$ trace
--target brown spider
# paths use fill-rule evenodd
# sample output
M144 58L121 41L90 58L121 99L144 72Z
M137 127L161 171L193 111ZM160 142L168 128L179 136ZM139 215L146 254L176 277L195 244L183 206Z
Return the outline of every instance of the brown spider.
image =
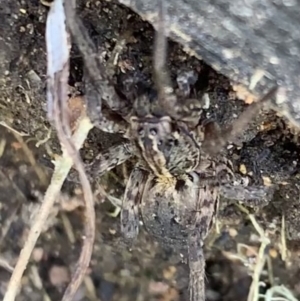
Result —
M264 102L274 94L276 89L271 91L257 103L253 105L228 129L221 131L215 123L211 122L204 125L198 125L202 110L201 101L184 97L189 94L189 86L194 80L194 75L188 74L177 79L180 92L176 93L172 86L166 67L166 42L164 20L163 1L160 1L158 30L156 34L154 54L154 80L157 96L151 99L148 93L137 95L133 102L122 98L116 91L113 81L114 68L112 63L114 53L105 68L98 58L95 49L80 20L76 18L70 0L65 5L68 24L72 34L84 58L85 64L87 84L91 85L87 90L86 97L91 118L102 131L122 133L128 142L114 147L99 156L96 163L88 167L94 175L103 173L128 159L133 155L137 157L137 164L134 168L127 183L123 200L121 215L121 230L126 238L132 240L139 234L139 209L140 207L144 224L148 231L163 243L171 244L177 249L187 246L190 271L190 301L205 300L204 279L205 263L203 253L203 244L216 213L220 194L241 201L265 198L269 191L264 187L246 187L235 178L231 162L218 154L224 145L242 131ZM120 41L114 49L119 53L127 38ZM122 118L112 118L116 114Z

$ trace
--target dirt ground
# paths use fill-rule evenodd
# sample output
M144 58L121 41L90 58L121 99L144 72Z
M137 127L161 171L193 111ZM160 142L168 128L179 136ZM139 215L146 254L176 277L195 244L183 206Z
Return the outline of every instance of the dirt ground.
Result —
M13 267L26 237L34 209L38 204L50 178L53 167L52 161L59 152L59 146L55 134L46 118L46 77L45 24L48 8L45 1L38 0L24 1L11 1L1 5L0 16L3 23L0 30L0 167L0 221L1 225L0 248L0 298L2 298ZM266 285L259 290L262 295L270 289L282 284L292 291L296 297L300 297L300 252L298 247L300 238L299 159L300 144L297 133L273 112L265 111L253 122L235 145L231 145L225 152L233 161L237 173L249 176L251 184L261 185L276 184L275 196L266 206L249 209L271 241L264 252L267 262L259 278ZM89 272L75 300L140 300L187 300L188 270L183 257L174 250L163 250L142 228L138 241L129 249L123 246L121 240L118 210L105 198L99 194L96 205L97 223L97 236ZM221 200L217 226L206 241L207 275L207 300L216 301L246 300L251 282L251 276L261 260L258 255L261 240L247 214L231 200ZM80 208L75 208L81 197L80 185L67 180L61 197L67 204L39 240L22 283L22 289L17 300L60 300L80 252L83 216ZM133 42L121 53L119 66L128 75L142 74L146 79L151 77L152 59L153 29L130 11L110 1L78 1L78 10L101 55L109 55L118 36L125 26L133 31ZM170 42L169 57L169 67L174 78L179 70L198 70L200 78L196 90L206 90L210 97L210 107L206 113L223 125L229 124L246 106L243 101L237 99L228 80L197 59L188 56L177 44ZM97 154L120 141L119 135L108 135L95 128L90 134L81 153L85 162L90 162ZM99 179L100 186L109 194L118 198L122 197L126 180L132 166L130 161ZM79 94L82 90L82 59L75 46L72 51L70 85ZM122 72L118 76L122 80Z

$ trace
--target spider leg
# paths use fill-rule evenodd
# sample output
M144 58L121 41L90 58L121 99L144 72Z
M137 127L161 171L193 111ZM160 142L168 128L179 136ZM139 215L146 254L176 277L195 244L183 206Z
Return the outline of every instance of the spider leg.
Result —
M228 185L221 185L219 189L220 193L222 196L231 200L235 200L240 202L250 207L266 205L270 202L274 192L274 187L258 186L246 187L240 184L236 185L226 184Z
M158 0L158 7L159 11L158 16L158 27L155 35L154 50L154 80L158 93L159 100L162 106L169 111L174 103L176 102L176 97L174 93L172 88L170 76L167 69L166 64L167 44L167 40L165 30L165 24L164 19L166 15L163 0Z
M154 51L154 82L158 93L158 97L159 103L166 112L173 118L177 119L178 115L174 108L177 107L177 98L174 92L171 81L170 75L167 69L166 63L167 47L167 41L165 29L165 20L166 15L164 1L162 0L158 0L158 26L157 30L155 34Z
M212 226L218 206L219 198L219 193L218 188L208 184L198 188L198 198L195 209L195 218L188 237L188 246L189 260L190 276L189 285L190 297L190 301L205 301L205 259L203 249L204 241ZM202 183L201 175L198 180L197 186Z
M189 235L188 247L189 249L189 267L190 271L189 276L189 287L190 301L205 301L205 259L203 249L203 242L201 237L195 228L194 232Z
M87 32L81 20L76 16L74 0L67 0L64 2L64 6L66 17L66 21L73 37L79 49L83 56L85 64L85 69L87 73L89 80L91 80L94 90L96 90L98 97L93 94L90 100L88 97L88 111L92 114L92 118L96 118L96 115L100 116L102 104L101 101L103 99L111 110L118 112L122 115L127 115L127 104L118 96L116 92L110 76L111 72L107 73L105 67L97 54L96 48L90 37L86 34Z
M186 99L186 97L190 91L190 85L195 83L197 79L197 74L194 72L188 72L184 74L180 74L177 79L179 89L182 95L178 98L173 89L170 76L166 65L167 41L165 29L165 24L164 20L166 16L165 8L163 0L159 0L158 28L155 35L154 52L154 81L158 94L159 105L164 109L166 113L174 119L188 122L192 122L192 124L196 124L202 111L203 105L203 101L199 101L198 99Z
M209 153L210 155L214 155L218 154L225 145L230 141L234 140L234 138L243 132L249 123L258 113L261 108L265 104L275 95L277 91L277 87L274 87L258 101L254 103L245 110L239 117L239 118L232 123L231 126L223 130L220 129L215 123L211 122L206 125L204 129L204 133L205 139L202 146L205 152Z
M105 173L119 165L123 163L132 157L134 152L134 148L132 144L128 142L129 143L122 143L116 146L113 146L106 151L100 154L94 159L92 163L88 164L85 168L90 180L93 182L100 177ZM74 182L80 183L77 171L73 169L69 174L67 179Z
M122 207L121 214L121 230L126 240L132 241L137 237L139 230L139 204L141 200L146 181L147 176L146 172L140 169L137 165L133 170L129 178L128 182L126 186Z
M251 207L253 206L266 205L271 199L273 195L275 187L273 186L247 186L241 182L243 180L233 173L233 169L232 162L225 157L221 157L217 162L211 161L202 167L201 162L196 171L202 176L200 181L201 186L207 186L213 188L217 188L219 192L222 196L231 200L235 200L241 202L246 205Z

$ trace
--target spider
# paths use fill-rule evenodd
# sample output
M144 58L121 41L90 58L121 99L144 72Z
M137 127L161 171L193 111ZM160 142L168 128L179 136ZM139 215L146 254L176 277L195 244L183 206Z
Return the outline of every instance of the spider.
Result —
M133 241L139 233L139 208L147 231L163 243L174 245L176 249L186 246L187 250L190 272L189 288L191 301L205 300L204 279L205 262L203 254L203 245L217 211L219 194L242 201L265 198L270 191L264 187L246 187L234 174L231 161L218 154L224 145L242 131L265 101L274 95L276 88L273 89L260 100L243 113L229 129L221 130L215 122L199 123L203 106L202 100L190 98L190 86L194 83L197 76L193 73L188 73L177 78L178 92L174 90L166 66L166 56L167 44L164 21L165 14L162 0L159 4L158 25L155 38L154 55L154 84L156 93L150 93L148 89L144 89L144 93L136 93L133 100L120 96L113 81L114 69L113 63L114 57L126 43L126 35L117 44L110 60L105 67L97 56L95 48L80 20L76 16L70 0L64 4L69 28L84 58L87 90L86 94L89 116L98 128L104 131L121 133L128 141L110 149L105 153L99 155L93 165L86 167L94 175L103 173L133 156L137 156L137 163L130 175L124 195L121 213L121 230L127 240Z

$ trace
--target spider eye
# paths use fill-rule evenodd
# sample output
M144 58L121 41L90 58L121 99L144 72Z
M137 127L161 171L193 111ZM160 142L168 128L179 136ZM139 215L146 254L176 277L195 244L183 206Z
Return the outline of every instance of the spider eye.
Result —
M168 142L169 146L178 146L179 143L177 139L169 139Z
M192 172L188 174L187 175L189 179L192 183L200 181L199 180L199 176L196 172ZM191 165L190 163L190 165L189 168Z
M158 146L162 145L163 141L162 140L158 140L157 144Z
M185 184L185 181L181 179L178 179L175 185L175 190L177 191L182 190Z
M187 174L188 177L190 181L194 182L194 178L191 174Z
M157 135L157 129L155 128L151 128L150 130L150 134L154 136Z
M144 134L144 130L143 127L139 127L138 129L138 133L139 135L143 135Z
M169 145L172 146L174 145L174 139L169 139L168 142Z

